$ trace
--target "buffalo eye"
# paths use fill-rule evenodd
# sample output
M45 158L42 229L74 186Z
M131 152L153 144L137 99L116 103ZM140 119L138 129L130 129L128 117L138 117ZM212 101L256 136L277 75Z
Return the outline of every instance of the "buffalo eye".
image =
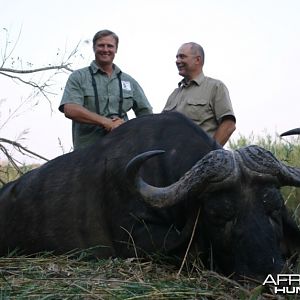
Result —
M213 192L206 194L203 203L204 214L206 217L208 222L217 225L223 225L227 222L231 220L235 217L235 212L236 208L234 199L235 199L233 192L228 190L219 191Z
M282 217L282 208L284 204L284 201L279 189L278 188L274 186L269 186L271 187L265 187L261 189L261 198L264 209L266 213L269 217L270 218L270 222L274 225L276 224L280 226Z
M284 202L279 189L278 188L274 186L269 186L271 187L265 187L261 189L261 198L260 196L265 212L269 215L273 215L275 216L280 212Z

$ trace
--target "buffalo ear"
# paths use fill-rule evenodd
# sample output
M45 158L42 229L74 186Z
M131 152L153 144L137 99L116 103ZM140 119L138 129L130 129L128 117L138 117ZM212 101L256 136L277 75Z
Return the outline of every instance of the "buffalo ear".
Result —
M287 257L293 255L300 250L300 231L296 223L289 212L288 212L286 208L284 208L282 212L283 240L283 246L285 250L284 253Z

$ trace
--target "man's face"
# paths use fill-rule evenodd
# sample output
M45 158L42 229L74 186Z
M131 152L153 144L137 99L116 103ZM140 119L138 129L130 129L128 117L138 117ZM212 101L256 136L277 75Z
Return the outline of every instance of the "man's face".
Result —
M113 61L116 53L117 52L117 48L115 39L111 36L104 36L106 37L99 38L96 42L94 46L95 59L97 63L101 66L102 65L108 65L112 64Z
M191 46L189 45L182 45L179 49L176 56L176 64L180 75L188 79L193 79L194 74L199 72L199 68L201 68L201 60L200 56L197 56L191 52Z

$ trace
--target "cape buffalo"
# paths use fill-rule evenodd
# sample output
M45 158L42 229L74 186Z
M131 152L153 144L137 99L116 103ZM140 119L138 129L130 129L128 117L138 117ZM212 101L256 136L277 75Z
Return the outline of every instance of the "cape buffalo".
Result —
M286 260L300 243L300 232L287 212L278 187L285 185L300 186L300 169L285 166L266 150L253 146L231 152L224 149L192 122L179 113L172 112L137 118L127 122L90 147L60 156L3 187L0 193L0 255L5 255L16 248L25 253L34 253L46 250L59 254L75 249L89 249L93 255L100 258L113 256L130 257L159 253L172 257L184 258L189 244L190 253L197 254L207 263L212 258L216 269L227 275L234 273L259 278L271 273L280 272Z

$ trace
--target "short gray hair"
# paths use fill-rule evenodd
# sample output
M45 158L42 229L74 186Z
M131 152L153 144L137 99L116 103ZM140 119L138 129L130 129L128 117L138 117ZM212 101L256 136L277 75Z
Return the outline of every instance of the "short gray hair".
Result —
M114 39L116 43L116 47L118 50L119 38L114 32L113 32L109 30L105 30L107 29L99 31L94 35L93 40L93 48L95 47L96 41L100 38L108 36L112 36Z
M205 56L205 54L202 46L194 42L189 42L184 44L185 45L189 45L191 46L191 50L193 54L193 55L197 55L201 56L202 60L202 64L204 64Z

